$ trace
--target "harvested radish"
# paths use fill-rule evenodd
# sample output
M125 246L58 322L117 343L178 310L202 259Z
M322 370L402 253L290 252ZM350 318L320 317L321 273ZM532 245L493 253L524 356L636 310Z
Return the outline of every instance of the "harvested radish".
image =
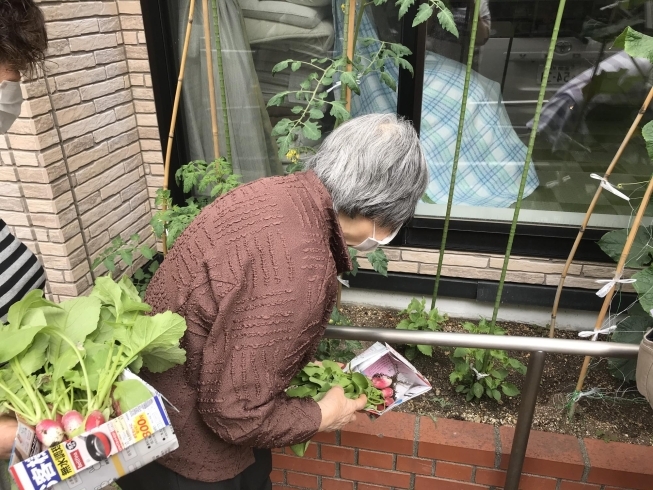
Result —
M36 425L36 434L39 441L47 448L62 442L65 440L65 435L63 426L59 422L45 418Z
M372 377L372 383L375 388L380 389L386 388L390 387L392 383L392 379L389 377L385 375L381 374L377 374Z
M389 406L393 404L395 400L391 397L388 397L387 399L386 397L384 401L386 406Z
M83 430L83 417L78 411L74 410L69 410L62 418L61 423L68 438L74 437L80 434Z
M105 420L103 415L99 410L95 410L89 414L86 419L85 424L85 430L88 431L92 429L96 428L105 423Z
M381 411L385 410L386 407L385 404L379 404L381 405L377 405L376 409L377 411Z
M381 392L383 397L386 398L393 397L394 393L394 391L393 389L388 387L389 388L384 388L380 390Z

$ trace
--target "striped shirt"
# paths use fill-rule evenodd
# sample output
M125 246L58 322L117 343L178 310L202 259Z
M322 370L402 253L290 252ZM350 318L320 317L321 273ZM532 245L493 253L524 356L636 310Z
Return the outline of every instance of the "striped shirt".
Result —
M45 272L37 258L23 243L10 233L9 228L4 221L0 218L0 323L6 322L6 316L11 305L23 298L25 294L34 289L43 289L45 285Z

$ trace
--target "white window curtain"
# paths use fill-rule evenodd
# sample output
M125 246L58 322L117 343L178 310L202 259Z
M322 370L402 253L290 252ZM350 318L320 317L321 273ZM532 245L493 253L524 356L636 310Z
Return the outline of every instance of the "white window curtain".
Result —
M271 175L280 175L284 171L278 158L276 145L271 136L271 126L255 70L238 0L218 0L220 38L223 64L224 82L219 77L211 1L209 1L209 19L203 19L202 0L196 0L193 24L182 89L183 99L183 111L191 159L211 161L213 157L213 146L203 23L208 20L211 30L211 45L213 56L213 73L216 95L219 136L220 156L227 158L224 121L220 93L220 83L225 84L233 165L234 172L242 176L244 183ZM189 0L167 0L177 49L177 67L181 57L188 18Z

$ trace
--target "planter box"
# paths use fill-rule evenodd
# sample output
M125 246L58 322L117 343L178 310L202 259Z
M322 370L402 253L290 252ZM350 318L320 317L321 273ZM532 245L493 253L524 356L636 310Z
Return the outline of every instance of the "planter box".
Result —
M25 425L20 424L16 443L22 445L22 452L15 448L11 462L10 472L21 490L39 490L52 487L56 490L92 488L101 488L121 477L155 460L178 447L178 442L163 404L163 398L157 393L150 399L126 413L72 439L42 451L33 430ZM29 457L23 460L20 455L21 452Z
M295 457L290 449L276 449L273 453L273 489L355 490L389 490L394 489L427 490L486 490L503 488L514 434L513 427L496 427L485 424L392 412L375 421L363 416L337 433L320 433L313 437L311 446L303 458ZM519 490L650 490L653 486L653 447L598 440L538 431L531 432Z

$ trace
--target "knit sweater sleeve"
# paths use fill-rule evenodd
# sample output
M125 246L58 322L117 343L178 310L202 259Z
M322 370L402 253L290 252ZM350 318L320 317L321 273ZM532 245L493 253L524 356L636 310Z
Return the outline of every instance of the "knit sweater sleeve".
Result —
M335 271L323 240L304 241L296 246L276 247L262 237L249 239L242 249L235 247L222 262L224 267L211 267L210 280L219 311L205 342L199 376L198 410L206 424L222 439L232 444L263 448L284 446L308 440L316 433L321 422L321 411L317 403L310 399L288 398L285 393L291 379L301 368L306 355L313 352L323 333L335 292ZM240 268L228 267L228 263L239 264ZM290 235L287 242L294 242L297 237ZM226 282L230 276L236 280L232 283ZM230 274L230 270L238 270L236 274ZM288 263L283 257L293 258Z

